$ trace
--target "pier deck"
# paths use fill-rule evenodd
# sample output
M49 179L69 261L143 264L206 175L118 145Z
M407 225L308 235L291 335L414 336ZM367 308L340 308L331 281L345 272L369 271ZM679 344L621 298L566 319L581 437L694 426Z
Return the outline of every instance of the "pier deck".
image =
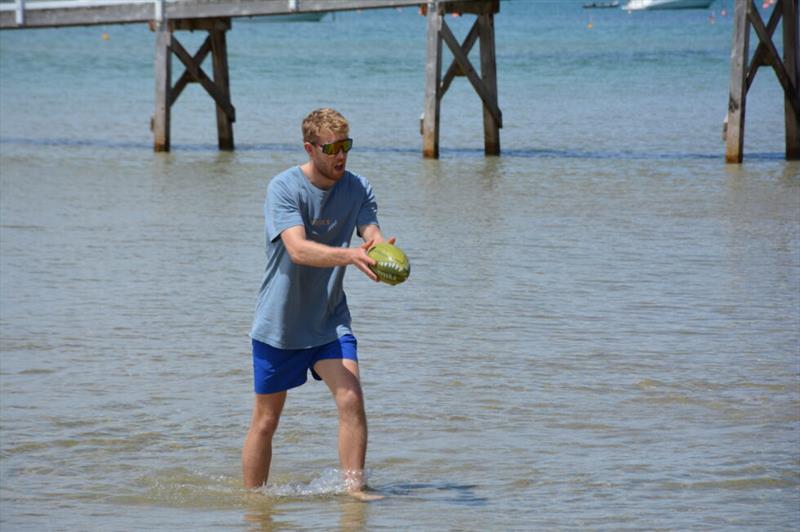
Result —
M139 23L164 20L212 18L228 18L294 14L417 6L425 2L421 0L207 0L61 0L33 1L18 0L14 2L0 2L0 29L33 28Z

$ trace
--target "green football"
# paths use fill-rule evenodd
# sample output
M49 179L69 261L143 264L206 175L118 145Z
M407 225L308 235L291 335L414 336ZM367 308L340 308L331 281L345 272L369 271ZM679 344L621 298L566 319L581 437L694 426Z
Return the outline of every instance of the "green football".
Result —
M404 252L399 248L391 244L385 243L381 243L376 245L368 251L368 255L377 262L371 267L372 271L377 275L380 280L390 285L395 285L404 282L408 277L410 273L410 267L408 259Z

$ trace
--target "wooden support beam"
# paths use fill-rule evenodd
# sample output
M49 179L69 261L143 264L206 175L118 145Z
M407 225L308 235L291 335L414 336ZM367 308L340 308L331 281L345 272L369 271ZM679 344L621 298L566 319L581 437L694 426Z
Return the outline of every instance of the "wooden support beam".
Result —
M178 98L188 84L197 81L188 70L184 70L181 76L175 84L172 90L172 97L170 103L171 106ZM205 59L209 52L211 52L211 41L208 37L195 54L192 60L194 64L200 65Z
M482 14L493 14L499 12L499 0L458 0L456 1L451 1L446 3L444 12L448 14L453 13L463 14L466 13L479 15Z
M478 14L478 20L480 39L481 73L483 84L486 90L486 96L488 103L484 101L483 111L484 133L485 155L500 155L500 145L499 130L502 126L502 115L498 104L494 28L493 13Z
M190 31L195 31L199 30L206 31L227 31L231 29L231 22L230 18L191 18L189 19L178 19L170 20L169 23L173 30Z
M443 40L453 54L455 60L470 82L482 101L484 105L493 116L498 123L502 123L502 119L500 111L496 104L496 102L492 101L492 96L480 77L479 77L471 63L445 22L443 22L440 31Z
M800 24L797 0L783 0L783 63L794 92L785 98L785 147L787 160L800 160ZM775 9L779 9L776 4Z
M741 163L743 158L743 141L746 97L747 63L749 48L749 38L750 32L746 14L749 9L750 0L737 0L735 4L733 26L733 41L731 59L730 93L728 108L728 118L726 132L726 162L731 163Z
M772 36L768 32L758 12L754 6L749 10L748 19L760 40L760 44L764 45L766 50L766 57L768 62L773 68L779 81L784 89L784 93L796 112L800 113L800 99L798 99L793 82L788 73L772 40ZM784 18L784 28L790 28L792 24ZM793 0L781 0L787 5L791 4ZM776 5L773 9L777 12L781 8Z
M454 61L450 65L442 80L442 86L441 91L443 94L447 92L453 80L457 76L465 76L466 74L461 68L458 63ZM478 38L479 37L478 20L476 20L461 46L464 55L468 55Z
M759 42L755 52L748 68L747 81L747 89L748 91L760 66L764 66L769 65L767 54L767 45L763 42ZM782 11L780 5L784 0L778 0L766 27L766 31L771 41L775 30L781 19Z
M440 32L443 22L443 14L436 2L430 1L427 6L427 59L425 71L425 95L422 125L423 145L423 157L439 159L439 137L441 94L442 39Z
M230 91L225 30L212 30L210 34L213 52L212 56L213 62L214 84L222 90L225 105L220 104L220 101L215 98L217 102L216 109L219 149L230 151L234 150L233 131L232 125L235 120L235 110L230 103Z
M155 79L155 112L151 124L154 136L154 152L168 152L170 148L170 112L172 100L171 71L171 51L172 33L168 27L163 25L156 30Z
M230 102L225 88L215 83L205 72L201 67L193 62L193 58L177 40L173 38L172 43L172 51L181 61L193 79L199 83L214 100L218 106L222 107L227 114L235 119L235 110ZM212 54L213 52L213 42L212 44Z

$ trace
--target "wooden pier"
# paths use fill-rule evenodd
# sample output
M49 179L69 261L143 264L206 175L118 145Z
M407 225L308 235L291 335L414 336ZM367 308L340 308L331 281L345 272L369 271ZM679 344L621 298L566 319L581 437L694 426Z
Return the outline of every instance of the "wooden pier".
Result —
M234 150L233 124L237 116L230 95L226 37L234 18L417 6L427 16L427 61L425 69L424 113L421 122L423 157L439 158L440 102L456 76L466 77L483 104L484 146L486 155L500 155L499 131L503 121L498 99L495 51L494 15L499 12L500 0L63 0L41 1L18 0L0 4L0 29L40 28L85 25L147 23L155 33L155 111L152 121L155 151L170 151L170 110L188 83L199 83L215 102L219 149ZM726 160L731 163L742 162L746 100L747 92L760 66L772 66L784 90L786 159L800 159L800 54L798 34L798 0L777 0L768 22L764 23L753 0L735 0L729 104L725 130ZM444 19L447 13L475 14L476 20L463 42L459 44ZM185 49L175 35L178 31L207 31L209 36L194 54ZM783 57L779 55L771 39L780 22L783 36ZM480 48L479 70L472 65L468 55L477 42ZM445 43L454 59L442 76L443 47ZM172 57L178 59L184 70L173 85ZM749 55L750 31L756 32L759 43L751 59ZM211 55L212 76L203 71L202 63Z
M733 41L731 59L730 97L724 131L726 146L726 162L738 164L743 161L743 151L746 96L760 66L772 66L784 91L785 141L785 155L787 160L800 160L800 51L798 9L798 0L776 0L769 21L765 24L753 0L736 0L734 16ZM778 52L772 40L774 32L781 21L783 38L783 58ZM749 44L752 29L760 41L752 57L749 56Z
M16 0L15 4L0 4L0 29L40 28L85 25L147 23L155 33L155 111L151 121L155 151L170 151L171 109L189 82L200 84L215 102L219 150L234 150L233 124L237 116L231 100L227 52L226 33L232 28L232 18L284 15L415 6L428 15L429 42L423 126L423 156L438 158L439 110L441 99L455 76L466 76L483 101L486 154L499 155L499 129L502 125L497 95L493 15L499 11L499 0L317 0L71 0L37 1ZM445 13L475 14L478 18L463 45L458 44L443 18ZM192 54L181 43L175 34L180 31L204 31L209 34L199 49ZM442 79L441 72L443 40L457 58ZM467 55L478 37L481 50L481 74L471 65ZM177 58L184 69L173 85L173 58ZM213 74L207 74L201 65L210 54Z

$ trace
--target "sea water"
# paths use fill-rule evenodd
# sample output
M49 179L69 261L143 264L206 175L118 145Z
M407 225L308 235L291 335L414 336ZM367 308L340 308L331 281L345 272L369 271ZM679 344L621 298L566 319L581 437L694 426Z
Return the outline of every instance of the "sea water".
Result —
M189 86L172 109L172 153L154 154L149 123L154 107L154 35L143 25L0 32L0 526L7 530L320 530L794 529L800 520L800 165L783 160L783 97L770 68L760 70L748 97L744 165L725 165L721 130L727 109L733 4L715 3L710 10L628 13L622 10L584 10L578 2L503 1L495 20L499 101L503 114L500 157L483 156L481 102L465 78L457 78L442 102L441 159L423 160L418 122L423 108L426 24L415 8L339 13L318 23L280 24L235 19L228 41L236 152L218 152L213 104L198 85ZM347 166L371 179L379 201L382 227L409 254L412 277L400 286L375 285L354 269L345 285L359 345L370 432L368 463L371 488L386 499L365 505L342 495L336 448L336 411L325 385L312 382L290 393L277 436L269 484L255 494L241 489L240 452L253 400L248 334L263 265L263 198L269 177L304 160L299 124L308 111L319 106L336 106L351 122L354 144ZM460 40L475 17L445 19ZM176 34L191 54L202 43L202 33Z

